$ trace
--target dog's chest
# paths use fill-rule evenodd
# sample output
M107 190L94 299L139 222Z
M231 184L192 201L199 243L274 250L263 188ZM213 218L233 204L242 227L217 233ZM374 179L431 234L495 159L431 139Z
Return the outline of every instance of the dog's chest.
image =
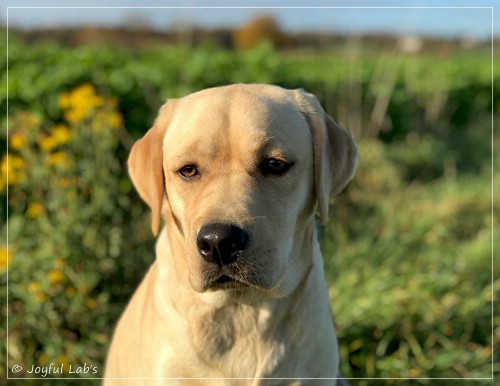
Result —
M229 309L225 307L206 314L199 319L199 330L192 335L193 345L197 351L197 356L207 367L215 370L225 377L263 377L276 373L286 357L296 357L289 352L294 349L286 343L287 328L278 324L269 310L251 308L240 304Z

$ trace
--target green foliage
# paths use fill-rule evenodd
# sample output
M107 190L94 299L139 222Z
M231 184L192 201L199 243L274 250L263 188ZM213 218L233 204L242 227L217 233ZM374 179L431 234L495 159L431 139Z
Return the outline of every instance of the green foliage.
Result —
M10 35L9 46L9 108L11 112L28 108L46 114L52 119L57 119L58 109L53 97L55 93L66 91L76 85L86 83L94 84L104 93L119 96L120 109L123 113L129 129L143 131L143 125L154 117L156 110L166 98L177 97L204 88L231 83L274 83L290 88L302 87L317 95L332 115L347 121L347 114L359 115L356 127L349 127L355 132L373 137L381 133L385 140L401 139L411 132L422 134L429 133L447 138L477 120L478 115L491 112L491 61L489 56L473 54L437 57L424 55L419 57L381 53L378 57L354 55L348 51L335 54L299 55L277 53L270 44L263 44L249 51L235 53L208 45L203 47L171 46L156 47L133 52L124 48L87 46L63 48L54 43L46 43L27 48ZM0 93L1 111L6 111L7 74L3 71ZM494 68L494 83L500 80L500 69ZM499 99L499 87L494 87L494 101ZM0 39L1 46L7 39Z
M363 140L359 144L363 157L356 178L336 208L336 218L326 230L322 245L328 270L333 282L331 297L344 359L349 358L343 365L344 374L365 377L451 377L464 378L485 377L491 375L492 335L492 293L500 289L499 268L493 273L496 280L492 283L492 215L497 217L500 213L491 211L491 190L487 188L491 178L486 169L482 175L439 179L425 185L415 183L408 185L403 182L401 164L391 161L385 148L379 141ZM500 236L496 229L494 237Z
M499 344L498 328L492 332L492 293L500 292L499 272L491 272L492 226L499 214L491 208L491 61L477 54L442 57L382 55L378 56L278 54L269 43L239 54L210 46L198 47L170 46L131 51L124 48L84 46L71 49L52 43L29 47L9 36L8 80L3 70L0 98L3 112L9 104L9 137L1 139L9 144L9 154L3 154L0 183L8 188L9 220L9 252L0 248L0 270L9 262L9 365L70 364L94 364L100 377L113 326L154 256L148 210L134 191L124 169L131 142L147 130L164 100L208 87L239 82L275 83L289 88L301 87L318 96L328 112L358 136L361 157L359 170L346 192L337 198L322 239L326 269L341 347L343 373L349 377L487 377L500 370L498 357L492 358L492 347ZM0 208L5 218L7 199L3 199ZM498 87L500 72L496 68L493 79ZM5 288L7 279L2 275L0 285Z
M101 376L102 360L107 346L113 319L117 318L124 302L130 293L128 286L136 284L141 277L136 268L145 266L152 258L153 250L150 242L146 242L147 234L130 227L130 217L133 213L141 219L137 209L141 208L139 200L134 206L130 199L131 186L115 154L119 145L117 132L121 125L121 116L115 109L116 102L97 95L91 85L86 84L59 96L58 103L63 120L57 124L29 113L17 113L9 120L10 148L8 156L3 156L2 171L9 160L9 253L11 260L9 275L9 352L11 363L20 365L27 370L34 366L63 365L66 373L77 366L92 365L99 366L99 373L83 373L75 376ZM141 241L152 249L143 251L145 258L141 258ZM122 278L124 282L114 282L115 274ZM121 261L123 255L128 255L128 260ZM11 168L17 163L21 166L16 169Z

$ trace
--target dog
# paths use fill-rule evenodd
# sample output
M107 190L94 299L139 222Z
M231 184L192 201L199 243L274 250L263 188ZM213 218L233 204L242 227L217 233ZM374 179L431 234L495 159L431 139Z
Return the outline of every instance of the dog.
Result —
M165 225L159 234L156 246L156 259L129 303L116 328L105 367L105 386L120 385L132 378L135 385L307 385L333 385L338 375L339 359L337 342L316 230L316 211L323 222L327 221L330 198L342 191L352 178L356 168L358 155L355 143L351 135L326 114L315 97L301 89L289 90L273 85L237 84L203 90L179 99L169 100L162 106L152 128L132 148L128 162L130 177L139 194L152 210L152 232L156 237L163 217Z

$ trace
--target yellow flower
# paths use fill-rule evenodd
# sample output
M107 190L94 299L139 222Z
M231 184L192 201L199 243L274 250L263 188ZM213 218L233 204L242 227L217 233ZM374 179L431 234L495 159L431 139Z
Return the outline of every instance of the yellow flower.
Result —
M77 123L84 120L87 117L88 113L87 108L83 107L84 108L74 108L65 112L64 115L65 120L70 123Z
M10 147L13 149L17 150L23 147L26 141L25 142L25 137L21 134L12 134L9 139Z
M94 309L97 305L97 301L94 299L90 298L86 300L86 304L87 308L92 309Z
M123 123L122 115L118 112L107 109L108 110L101 110L96 113L96 119L92 123L92 127L94 131L99 132L104 130L115 129L121 127Z
M6 154L3 158L0 167L0 189L4 189L6 182L9 185L13 185L21 180L25 175L24 171L25 165L24 160L18 156L10 154Z
M40 117L30 112L22 111L24 112L19 112L15 114L10 121L10 127L16 132L24 133L28 133L39 128L41 121Z
M72 134L68 127L64 125L56 125L52 130L52 136L57 143L59 145L67 143L71 140L72 136Z
M64 110L64 109L68 109L71 105L70 93L63 93L59 95L58 102L59 107Z
M52 136L43 136L39 141L39 145L41 149L46 151L50 151L57 147L58 145L56 138L55 138Z
M121 114L117 112L111 112L109 115L109 123L112 128L116 128L122 126L123 124L123 119Z
M66 144L72 139L73 135L67 126L61 124L53 127L50 136L43 136L38 142L41 149L46 151L50 151L56 148L60 145Z
M62 364L63 371L66 373L68 373L70 368L70 364L68 358L65 354L62 354L58 356L55 362L56 362L56 366L61 366Z
M56 166L61 168L65 168L69 166L70 161L66 154L64 152L60 151L58 152L52 153L47 156L47 163L51 166Z
M32 219L36 219L37 218L44 213L44 208L42 204L38 202L33 202L28 205L27 211L26 213L28 218Z
M64 117L67 122L72 123L77 123L82 121L88 117L94 108L103 106L105 101L102 97L98 96L93 85L89 84L85 84L76 88L68 93L64 93L59 96L58 102L59 106L64 112Z
M6 271L8 265L12 260L12 254L6 247L2 247L0 250L0 271Z
M42 292L40 284L36 282L31 282L28 287L29 292L39 301L42 302L47 300L47 295Z
M86 100L93 98L96 94L95 89L93 85L87 83L79 86L69 92L60 94L58 101L59 107L64 110L74 107L79 104L87 104Z
M65 280L65 276L63 272L60 270L52 270L48 272L48 276L49 284L52 286L54 286L64 281Z
M37 361L37 364L40 365L46 365L48 362L48 355L46 353L42 353L39 357Z

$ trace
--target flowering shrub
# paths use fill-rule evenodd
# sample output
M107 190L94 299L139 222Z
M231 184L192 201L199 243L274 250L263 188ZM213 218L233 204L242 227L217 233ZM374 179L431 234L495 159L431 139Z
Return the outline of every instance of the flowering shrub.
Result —
M85 84L57 97L62 119L57 123L45 121L37 115L22 112L11 117L9 124L9 153L3 156L0 175L1 189L8 187L9 223L9 250L4 247L0 250L0 269L4 270L9 261L9 349L10 363L21 365L26 370L34 366L62 365L64 371L69 372L69 365L101 365L106 349L107 340L116 319L109 297L120 298L120 289L104 282L109 273L120 271L123 266L118 259L127 245L124 207L129 207L130 184L116 155L119 144L117 133L122 124L121 116L116 109L116 100L101 97L92 84ZM135 268L131 266L128 276L133 278ZM96 376L100 376L102 370L99 366Z

